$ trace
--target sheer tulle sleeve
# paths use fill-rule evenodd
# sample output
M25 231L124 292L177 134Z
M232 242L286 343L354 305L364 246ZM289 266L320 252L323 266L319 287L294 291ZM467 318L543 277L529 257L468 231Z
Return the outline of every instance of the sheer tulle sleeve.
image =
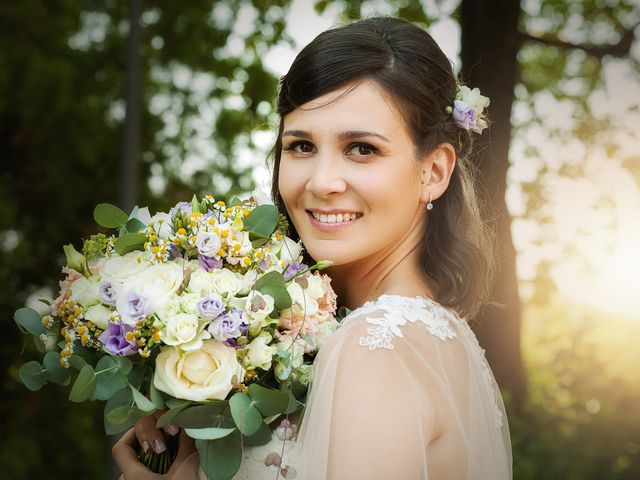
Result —
M408 479L505 480L511 478L511 455L508 429L502 401L494 380L474 335L465 322L447 309L427 299L385 296L353 312L327 341L316 358L312 383L296 441L283 446L282 465L287 467L287 476L257 464L253 474L235 478L258 480L281 478L301 480ZM278 441L269 446L274 450Z
M314 377L307 407L297 442L285 463L292 463L301 479L312 480L365 478L369 480L396 478L409 479L485 479L500 480L511 478L511 458L509 436L504 409L494 380L473 334L466 324L449 311L434 303L401 297L388 297L367 306L347 320L322 349L316 361Z

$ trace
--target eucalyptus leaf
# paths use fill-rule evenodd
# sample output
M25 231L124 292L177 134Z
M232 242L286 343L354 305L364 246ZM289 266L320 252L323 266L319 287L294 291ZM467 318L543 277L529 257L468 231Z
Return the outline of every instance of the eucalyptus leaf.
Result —
M236 430L236 428L214 428L186 428L185 431L189 437L194 439L209 440L213 440L217 439L222 438L230 434Z
M289 403L289 398L287 394L278 390L271 389L263 387L257 384L251 384L248 388L248 394L256 408L257 408L264 417L268 417L282 413L286 410Z
M165 408L165 403L164 399L162 395L155 386L152 378L150 382L149 391L150 400L151 400L157 409L161 409Z
M76 354L69 356L69 362L70 366L79 371L84 367L87 363L84 358Z
M133 399L137 407L142 411L146 413L151 413L156 410L154 403L147 399L144 395L131 385L129 385L131 389L133 395Z
M243 436L243 444L246 446L256 446L263 445L267 443L271 440L272 436L272 432L269 426L263 421L260 427L257 432L250 436Z
M282 392L287 394L288 401L288 405L283 413L288 414L294 413L298 408L298 402L292 391L290 389L286 389Z
M93 368L87 364L81 370L72 388L69 396L69 400L75 402L81 402L92 397L96 387L96 377Z
M126 233L119 237L115 244L115 248L116 252L120 255L124 255L132 251L144 249L144 244L147 240L147 236L143 234L133 233Z
M61 356L59 352L52 351L45 354L43 361L43 365L45 369L44 373L46 380L54 383L66 385L70 380L70 372L68 368L63 367L60 363Z
M22 383L31 391L38 391L46 382L42 370L42 366L36 361L30 361L21 366L18 372L18 376Z
M141 230L143 231L145 230L147 226L142 222L136 218L129 219L125 227L126 232L131 233L137 233Z
M14 319L18 325L39 340L39 336L47 331L46 330L42 323L42 316L36 311L27 307L22 307L15 311L14 315Z
M220 403L205 405L197 405L179 412L174 418L172 423L183 428L207 428L211 427L224 428L232 428L234 424L227 402L220 401Z
M277 227L279 217L279 213L277 207L271 204L264 204L266 205L261 205L252 210L247 217L245 217L243 222L246 230L249 231L251 239L263 238L267 238L271 236Z
M212 440L196 440L196 447L199 453L200 464L208 479L211 480L231 480L239 470L242 458L242 447L239 433L236 431L220 439Z
M131 416L133 412L133 408L129 405L123 405L113 409L106 415L106 419L112 424L117 425L121 424L127 421Z
M159 428L173 422L175 416L177 415L186 408L190 406L193 403L189 401L183 401L183 403L178 404L173 407L169 405L169 401L166 402L169 407L169 410L159 417L155 425Z
M229 403L231 414L238 428L243 435L250 436L257 432L263 422L262 416L260 412L256 407L249 396L242 392L238 392L230 398Z
M132 393L128 387L113 395L106 403L104 411L104 422L105 432L109 435L119 433L129 428L138 418L133 414L125 423L117 424L109 421L107 417L114 410L119 407L125 406L130 409L133 402ZM116 418L121 413L114 414Z
M94 210L94 220L101 226L108 228L119 228L125 226L128 220L128 215L119 208L114 205L106 203L98 204Z
M98 362L95 367L97 380L95 395L96 400L108 400L114 394L122 389L127 387L128 383L126 375L127 369L130 369L130 361L127 359L128 364L124 366L120 363L120 357L113 357L105 354Z
M276 271L271 271L259 278L256 282L254 288L264 294L268 294L274 298L276 310L282 310L290 307L292 302L289 294L286 288L286 283L282 274Z

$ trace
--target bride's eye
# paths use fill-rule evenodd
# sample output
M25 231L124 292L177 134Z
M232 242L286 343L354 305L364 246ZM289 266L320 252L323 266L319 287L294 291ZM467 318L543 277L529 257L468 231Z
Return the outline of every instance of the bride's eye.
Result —
M287 145L283 145L282 150L285 151L290 151L296 154L306 155L314 152L314 146L311 142L305 141L295 141Z
M369 144L365 143L356 143L358 144L353 144L349 146L347 152L349 155L353 155L361 157L367 157L375 154L379 151L376 148Z

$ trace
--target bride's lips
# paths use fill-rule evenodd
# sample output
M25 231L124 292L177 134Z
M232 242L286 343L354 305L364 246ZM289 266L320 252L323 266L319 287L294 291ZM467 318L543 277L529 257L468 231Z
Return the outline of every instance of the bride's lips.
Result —
M316 219L313 215L312 211L306 209L306 213L312 226L322 231L329 232L335 232L348 227L352 225L356 222L362 217L363 213L357 213L356 218L348 221L339 222L331 223L322 222ZM345 211L339 211L335 211L325 212L321 212L325 214L336 213L341 213Z

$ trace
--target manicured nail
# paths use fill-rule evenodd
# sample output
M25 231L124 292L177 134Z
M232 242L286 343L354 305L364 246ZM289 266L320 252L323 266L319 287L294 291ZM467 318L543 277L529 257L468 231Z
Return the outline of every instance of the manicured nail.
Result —
M168 424L163 427L163 428L167 433L173 436L179 433L179 429L176 425L172 424Z
M166 449L166 447L163 441L156 438L153 442L153 448L155 452L155 453L159 454L163 453Z
M144 452L147 453L149 449L149 445L147 441L145 439L142 443L142 447Z

